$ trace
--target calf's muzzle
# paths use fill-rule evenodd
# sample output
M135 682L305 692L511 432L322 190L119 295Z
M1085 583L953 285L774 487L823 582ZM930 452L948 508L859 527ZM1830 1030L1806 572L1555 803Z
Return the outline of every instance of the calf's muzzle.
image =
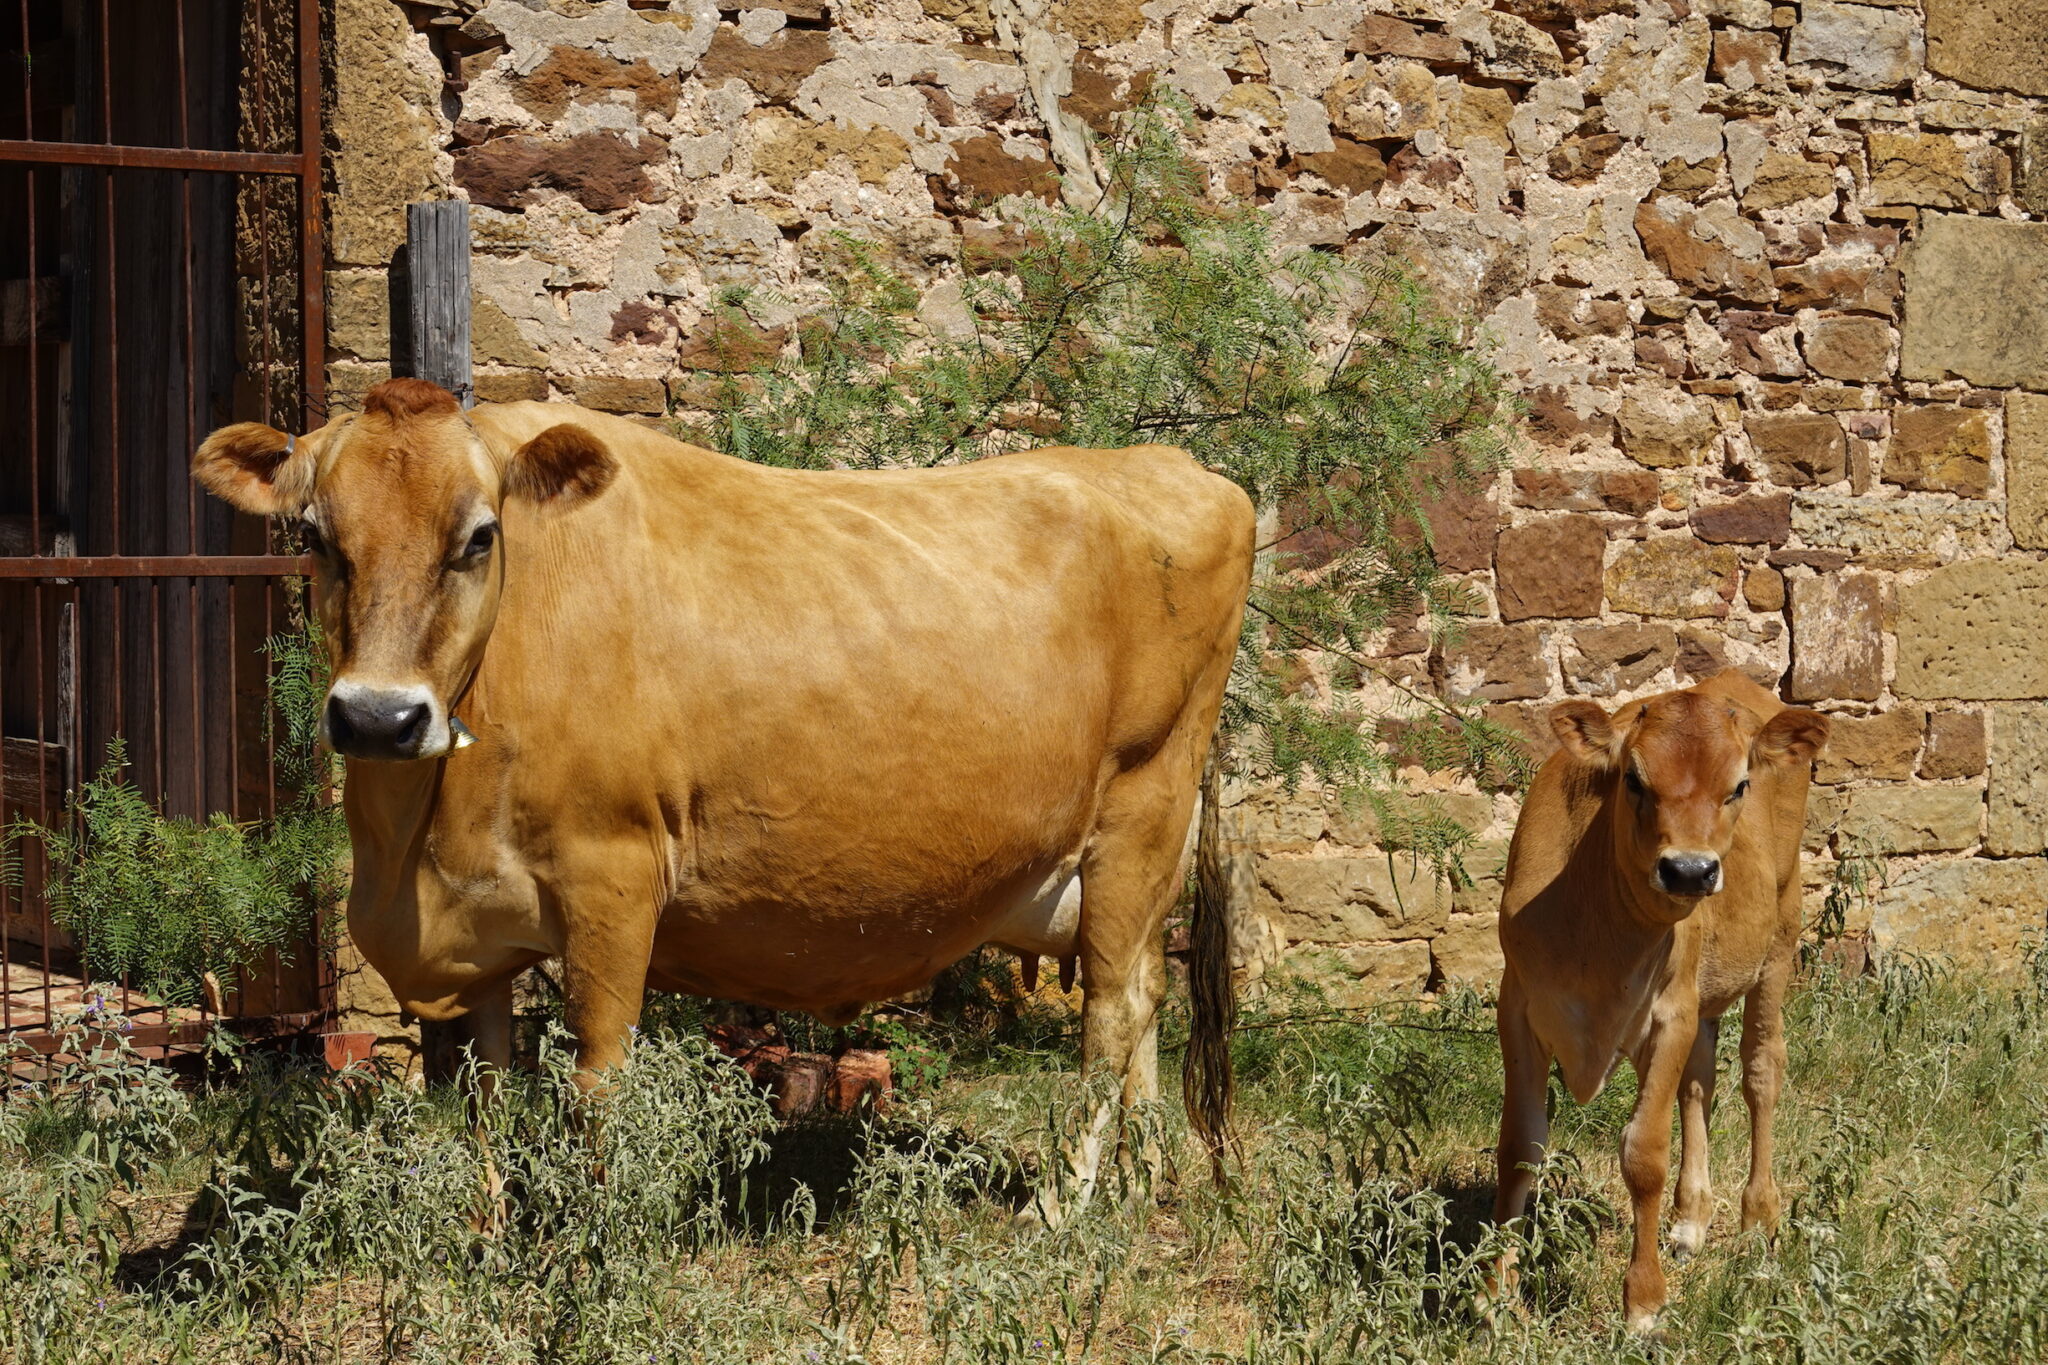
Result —
M1659 889L1671 895L1686 896L1705 896L1720 890L1722 871L1721 860L1712 853L1665 853L1657 862L1655 879Z

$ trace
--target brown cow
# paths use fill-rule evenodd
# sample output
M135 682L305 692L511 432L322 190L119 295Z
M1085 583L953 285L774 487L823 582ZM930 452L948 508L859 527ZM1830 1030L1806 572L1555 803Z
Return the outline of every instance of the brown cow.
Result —
M1085 1068L1108 1067L1128 1103L1156 1094L1156 1011L1165 984L1161 925L1181 886L1203 765L1235 652L1251 569L1255 518L1245 493L1172 448L1054 449L913 472L802 472L762 467L684 444L615 417L559 403L487 405L465 414L443 389L402 379L373 388L364 409L296 440L255 423L215 431L193 459L199 481L246 512L297 519L315 549L314 600L334 667L323 736L349 760L344 800L355 853L349 929L407 1009L429 1020L471 1015L482 1054L506 1060L513 977L545 957L561 960L568 1021L585 1075L618 1062L648 985L849 1019L867 1002L909 992L982 943L1081 962ZM1088 1177L1111 1106L1098 1113L1080 1157Z
M1683 1150L1671 1235L1675 1253L1689 1254L1703 1243L1712 1214L1707 1131L1720 1015L1743 999L1743 1085L1751 1120L1751 1167L1741 1206L1741 1227L1775 1228L1780 1202L1772 1170L1772 1117L1785 1065L1781 1012L1802 923L1799 854L1812 759L1826 742L1829 721L1817 711L1788 708L1740 674L1724 673L1702 684L1625 705L1612 716L1588 700L1554 707L1549 721L1563 747L1543 764L1530 788L1510 850L1499 928L1506 964L1497 1017L1507 1085L1498 1151L1497 1222L1522 1215L1547 1136L1546 1088L1553 1057L1575 1099L1590 1102L1624 1055L1635 1067L1640 1093L1622 1142L1622 1169L1633 1207L1634 1245L1624 1285L1625 1314L1632 1328L1650 1327L1667 1296L1656 1243L1675 1101L1682 1110Z

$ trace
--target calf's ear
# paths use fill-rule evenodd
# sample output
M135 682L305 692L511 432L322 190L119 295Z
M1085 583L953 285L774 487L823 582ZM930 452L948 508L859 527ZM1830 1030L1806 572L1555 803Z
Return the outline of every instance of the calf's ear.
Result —
M1605 766L1613 761L1616 738L1610 717L1599 705L1587 700L1572 700L1557 704L1549 714L1549 724L1560 744L1577 759Z
M1778 713L1758 734L1753 744L1755 756L1767 761L1808 763L1823 749L1829 736L1830 720L1825 714L1806 708L1789 708Z
M561 423L544 431L518 449L507 471L506 493L543 505L565 509L595 497L607 487L617 473L617 461L602 441L585 427L572 423Z
M261 517L300 512L312 496L314 469L313 451L284 433L261 423L245 422L215 430L194 453L191 473L206 490L241 510Z

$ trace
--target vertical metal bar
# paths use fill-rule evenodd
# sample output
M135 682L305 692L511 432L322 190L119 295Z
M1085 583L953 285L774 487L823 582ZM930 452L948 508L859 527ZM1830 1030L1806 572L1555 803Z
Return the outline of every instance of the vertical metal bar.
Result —
M160 807L168 805L168 767L165 754L165 734L164 675L162 653L162 579L153 577L148 580L151 650L151 718L155 758L155 780L154 803Z
M40 379L39 368L40 335L38 290L39 274L37 230L38 211L36 193L37 169L31 166L22 167L26 190L26 249L28 264L27 326L29 493L30 545L27 553L33 555L42 553L40 477L41 457L39 438ZM33 138L33 80L25 73L23 91L24 137ZM30 50L30 29L28 0L21 0L20 31L25 60Z
M320 0L300 0L297 37L298 74L297 89L299 154L301 159L299 183L301 294L303 431L325 410L325 376L324 236L320 200L322 138L320 123Z

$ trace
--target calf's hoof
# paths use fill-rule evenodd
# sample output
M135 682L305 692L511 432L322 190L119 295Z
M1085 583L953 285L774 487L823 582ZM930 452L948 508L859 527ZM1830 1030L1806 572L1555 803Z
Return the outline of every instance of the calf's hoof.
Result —
M1667 1235L1668 1244L1674 1260L1683 1261L1698 1253L1703 1247L1707 1239L1707 1229L1704 1223L1691 1220L1681 1220L1672 1224Z

